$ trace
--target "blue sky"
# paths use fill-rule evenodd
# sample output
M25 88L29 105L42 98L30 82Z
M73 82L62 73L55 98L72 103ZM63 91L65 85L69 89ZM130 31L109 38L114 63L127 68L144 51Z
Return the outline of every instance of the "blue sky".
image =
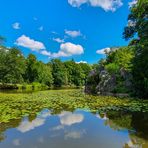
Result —
M30 53L35 54L40 61L47 62L53 58L59 58L65 61L73 58L76 62L82 61L86 61L89 63L95 63L101 58L105 57L102 49L117 46L124 46L128 44L122 37L123 30L127 23L127 19L129 12L129 2L134 2L134 0L67 0L4 0L0 0L1 7L0 20L0 35L1 35L7 38L6 46L10 47L14 46L18 46L26 57Z

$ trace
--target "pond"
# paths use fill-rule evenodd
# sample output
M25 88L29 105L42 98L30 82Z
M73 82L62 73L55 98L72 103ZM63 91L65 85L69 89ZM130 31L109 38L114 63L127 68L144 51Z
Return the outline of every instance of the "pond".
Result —
M51 147L52 148L101 148L148 148L148 122L147 101L134 100L125 98L121 99L117 98L107 97L89 96L84 94L82 90L49 90L51 91L34 92L22 94L23 93L0 93L0 148L47 148Z

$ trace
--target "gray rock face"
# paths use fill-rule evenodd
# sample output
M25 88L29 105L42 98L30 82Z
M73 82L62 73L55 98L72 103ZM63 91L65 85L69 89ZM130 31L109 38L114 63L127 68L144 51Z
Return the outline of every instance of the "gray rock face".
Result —
M126 95L126 90L128 90L132 87L131 78L132 80L132 75L130 73L123 69L120 69L119 73L117 74L109 74L106 70L101 68L101 69L91 71L91 72L88 79L89 79L88 83L86 84L85 91L88 93L95 93L99 95L99 94L104 95L110 94L120 93L124 96L125 93Z

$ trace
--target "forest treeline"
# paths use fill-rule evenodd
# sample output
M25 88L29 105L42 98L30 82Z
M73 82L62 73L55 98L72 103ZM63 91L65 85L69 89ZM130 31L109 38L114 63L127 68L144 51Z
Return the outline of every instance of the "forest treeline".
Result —
M7 48L3 46L0 46L0 83L5 84L5 83L18 84L27 83L25 84L38 83L43 84L49 86L49 87L53 86L57 87L66 86L84 86L86 78L91 69L90 65L86 63L77 63L73 60L68 61L64 62L58 59L54 59L49 62L46 64L42 62L37 60L37 59L34 54L29 54L27 58L25 58L21 51L17 48Z
M86 87L86 91L101 94L108 92L111 93L129 93L139 97L140 98L144 98L148 99L148 1L146 0L138 0L136 4L133 5L130 9L131 11L128 17L128 25L124 28L123 38L127 40L130 40L129 45L126 47L115 48L111 48L110 51L106 51L106 55L107 55L106 59L100 61L98 65L96 65L96 67L90 74L88 78Z
M131 7L131 11L128 17L128 25L125 27L123 35L124 39L130 40L129 45L125 47L113 48L109 48L111 49L106 51L106 58L99 61L98 64L91 65L84 63L76 63L74 60L63 62L58 59L54 59L46 64L42 62L37 60L35 56L31 53L26 59L18 48L7 48L3 46L0 47L0 83L11 83L15 84L20 83L26 83L28 84L36 82L49 86L54 86L58 87L65 86L86 86L86 92L101 94L112 93L125 93L140 97L141 98L148 98L148 10L148 0L138 0L137 4L135 4ZM4 37L0 37L0 45L4 41Z

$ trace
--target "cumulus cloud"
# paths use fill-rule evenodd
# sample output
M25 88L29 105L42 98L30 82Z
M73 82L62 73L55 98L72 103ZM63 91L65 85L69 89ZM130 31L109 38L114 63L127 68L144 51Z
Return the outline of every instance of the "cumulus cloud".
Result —
M105 54L105 52L109 52L110 50L110 48L108 46L107 48L101 49L96 51L97 54Z
M47 56L51 56L51 52L50 52L46 50L42 50L40 53L43 55Z
M68 2L71 6L75 7L79 7L83 4L88 2L88 0L68 0Z
M19 28L20 30L20 23L17 22L13 24L12 25L13 28L18 30Z
M64 39L57 38L53 38L53 41L60 43L64 43L65 42Z
M132 0L132 1L128 3L129 7L130 8L137 4L138 0Z
M75 7L79 7L83 4L88 3L93 7L100 7L106 11L113 11L111 12L117 11L115 10L123 5L122 0L68 0L68 2L71 6Z
M68 125L69 126L76 123L80 123L84 120L84 116L81 114L76 114L69 112L65 112L65 111L60 114L62 115L59 115L61 124L64 125Z
M79 64L82 63L87 63L87 61L80 61L75 63Z
M36 41L32 39L31 38L26 36L27 35L23 35L16 40L16 45L31 49L33 51L39 51L41 49L45 49L45 47L43 43L38 41Z
M59 52L55 53L54 53L50 56L54 58L63 57L68 57L74 55L79 55L84 53L84 50L82 46L81 45L77 45L69 42L65 43L64 43L60 45L60 49Z
M79 31L72 30L74 31L69 30L65 30L65 34L73 38L80 36L82 36L81 32Z

